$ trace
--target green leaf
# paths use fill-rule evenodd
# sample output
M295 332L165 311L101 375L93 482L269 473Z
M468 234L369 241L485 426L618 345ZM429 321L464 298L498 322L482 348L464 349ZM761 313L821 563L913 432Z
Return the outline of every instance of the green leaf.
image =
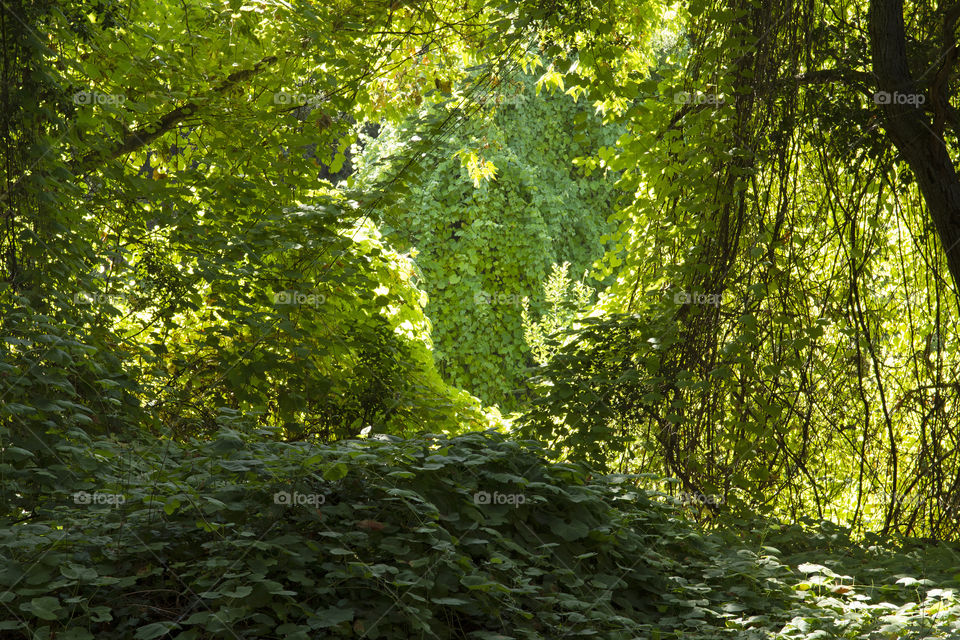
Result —
M565 540L571 541L583 538L589 533L590 527L583 523L577 522L566 523L566 522L555 521L552 525L552 531Z
M134 635L135 640L153 640L167 635L172 631L181 628L179 624L167 621L149 624L139 628Z
M355 613L354 608L332 607L315 612L316 617L311 619L310 626L313 628L328 628L347 621L353 620Z
M9 456L14 463L30 457L35 457L34 453L28 450L13 446L3 448L1 453L4 456Z
M344 478L348 472L348 468L346 464L342 463L338 463L328 467L323 473L322 476L325 480L333 482Z
M87 630L85 629L75 627L71 627L63 631L58 632L56 636L57 640L94 640L95 636Z
M60 602L56 597L44 596L43 597L35 598L24 604L20 608L25 611L29 612L40 619L49 621L56 620L58 616L56 614L61 608Z
M226 454L243 448L244 443L241 437L235 433L226 431L221 433L211 446L211 449L218 454Z
M61 567L60 570L61 574L70 579L73 579L85 582L94 580L98 577L98 573L94 568L72 563L68 563L67 565Z
M241 585L236 587L233 591L223 591L222 594L224 597L233 598L243 598L249 595L253 592L253 588L248 585Z

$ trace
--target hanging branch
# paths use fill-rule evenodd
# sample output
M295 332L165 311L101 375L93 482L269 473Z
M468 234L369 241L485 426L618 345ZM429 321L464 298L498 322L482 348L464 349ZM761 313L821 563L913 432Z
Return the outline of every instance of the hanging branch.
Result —
M105 160L113 159L136 150L148 144L176 127L186 118L197 113L201 107L197 101L191 101L167 113L153 123L146 125L128 133L111 149L104 151L94 151L84 155L74 168L77 173L89 171L97 164ZM269 56L262 59L251 68L235 72L211 89L209 93L222 95L240 83L246 81L262 72L264 68L275 63L279 59L275 56Z

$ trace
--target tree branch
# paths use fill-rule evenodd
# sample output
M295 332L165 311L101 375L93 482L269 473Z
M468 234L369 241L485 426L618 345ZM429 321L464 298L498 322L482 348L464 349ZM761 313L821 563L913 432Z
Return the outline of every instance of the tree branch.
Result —
M198 112L201 107L196 101L191 101L165 114L157 121L127 133L113 148L106 151L97 151L86 154L74 167L76 174L92 170L94 166L102 162L136 150L148 144L174 128L186 118ZM209 91L213 94L223 94L238 84L247 80L260 73L265 67L274 63L279 59L275 56L268 56L259 61L252 68L234 72Z

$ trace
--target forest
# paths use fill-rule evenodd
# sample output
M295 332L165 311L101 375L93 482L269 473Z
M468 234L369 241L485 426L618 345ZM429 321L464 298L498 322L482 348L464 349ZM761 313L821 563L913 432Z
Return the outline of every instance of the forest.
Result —
M0 640L308 640L326 638L472 640L960 639L960 0L0 0Z

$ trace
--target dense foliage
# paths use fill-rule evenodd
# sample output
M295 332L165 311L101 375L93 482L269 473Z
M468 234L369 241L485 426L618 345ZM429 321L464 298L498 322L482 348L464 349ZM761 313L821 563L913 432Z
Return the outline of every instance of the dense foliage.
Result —
M264 47L276 48L291 38L302 48L309 43L276 28L288 20L307 37L310 27L346 19L331 7L327 16L302 8L208 12L200 6L179 6L187 32L210 33L203 46L210 51L239 50L232 64L243 69L228 75L201 67L197 42L181 43L170 29L173 22L152 15L156 7L145 5L121 20L107 9L84 16L79 27L54 9L43 20L62 46L83 49L83 65L53 66L48 89L37 94L38 104L20 103L25 118L34 109L50 121L37 139L14 138L33 159L29 183L8 174L8 187L23 203L5 213L6 286L0 291L7 384L2 414L16 432L31 431L32 412L52 402L67 402L70 418L120 428L123 412L138 406L150 408L148 422L158 433L189 434L210 430L215 414L225 409L259 416L263 424L285 426L287 437L318 435L325 439L355 435L366 427L399 432L415 425L461 430L476 401L441 382L432 364L420 294L410 283L409 261L381 242L380 233L352 200L317 181L316 148L346 146L350 128L343 119L366 104L358 98L325 100L323 110L309 105L364 68L346 68L342 78L314 74L337 51L317 48L319 59L291 69L288 77L260 74L278 62ZM358 38L345 31L339 48L353 65L366 64ZM158 41L172 50L159 64L171 77L165 77L148 61ZM49 347L63 339L92 355ZM335 152L324 159L332 171L343 157ZM109 398L122 389L127 393L119 408ZM119 63L114 50L123 46L127 62ZM307 106L290 105L308 94ZM144 419L134 410L127 419Z
M523 298L528 297L534 310L543 310L542 283L549 277L553 263L568 262L579 275L605 254L601 240L611 230L605 220L613 213L618 193L614 186L615 176L587 178L574 162L614 143L618 131L603 125L586 100L575 101L546 81L520 71L491 80L469 96L482 110L471 121L445 137L432 152L437 163L424 172L417 187L388 213L389 233L397 245L414 251L420 285L429 297L425 311L431 319L435 359L445 379L489 402L512 410L525 395L523 382L534 362L524 338L521 316ZM404 156L411 137L419 134L416 128L398 127L381 133L368 150L370 170L361 170L360 182L369 181L390 168L390 156ZM446 110L450 105L439 105L432 110Z
M0 636L15 638L608 638L950 638L960 636L955 544L960 536L957 304L960 279L958 51L959 4L882 0L793 2L440 0L436 1L192 0L5 0L0 12Z
M598 94L610 118L627 128L605 162L622 173L617 187L636 196L614 216L620 223L604 271L617 277L594 314L598 321L569 339L567 352L542 373L543 397L527 420L527 434L550 438L573 454L631 471L662 473L680 478L685 491L722 495L727 506L794 517L828 517L858 528L953 536L959 531L957 402L956 291L947 266L957 243L945 242L934 202L915 177L923 162L900 151L895 119L927 118L936 130L939 99L948 80L897 91L872 83L870 50L897 40L891 32L865 42L869 22L886 3L877 1L834 13L829 4L746 2L732 5L692 2L681 10L683 29L664 39L655 75L637 67L629 47L592 64L583 62L567 82ZM952 42L955 14L946 15L947 32L931 31L928 5L906 5L912 69L936 68L931 56ZM951 126L929 150L957 143ZM886 106L892 101L909 110L894 117Z

